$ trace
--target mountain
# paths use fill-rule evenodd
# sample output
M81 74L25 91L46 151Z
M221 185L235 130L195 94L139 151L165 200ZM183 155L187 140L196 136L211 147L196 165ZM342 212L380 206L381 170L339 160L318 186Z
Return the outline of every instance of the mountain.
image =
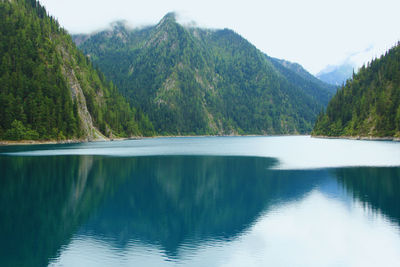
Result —
M0 139L13 140L29 139L46 140L58 140L69 139L92 140L106 137L140 135L152 132L151 125L143 114L132 109L113 84L105 79L104 75L93 67L87 57L77 49L71 38L53 17L49 16L44 8L35 0L14 0L0 2Z
M353 75L353 79L348 81L337 93L332 99L327 107L326 112L321 113L316 123L312 135L339 136L387 137L400 137L400 43L391 49L383 56L362 67L357 74Z
M326 106L331 98L336 92L336 86L331 85L322 81L311 74L304 69L301 65L297 63L293 63L285 60L273 58L267 56L267 57L278 71L294 86L296 86L300 88L309 95L313 97L317 101L324 104Z
M353 72L355 68L352 64L348 63L344 63L344 64L336 66L328 66L316 75L320 80L326 83L336 86L340 86L344 84L348 79L352 77Z
M130 101L132 105L147 114L159 134L282 134L310 132L318 113L328 101L330 94L326 86L312 79L304 78L304 86L297 86L289 76L296 73L290 69L283 66L278 67L264 54L242 37L230 29L214 30L183 26L176 22L174 13L168 13L157 25L138 29L131 29L122 22L115 22L110 29L88 35L78 35L73 37L79 47L93 61Z

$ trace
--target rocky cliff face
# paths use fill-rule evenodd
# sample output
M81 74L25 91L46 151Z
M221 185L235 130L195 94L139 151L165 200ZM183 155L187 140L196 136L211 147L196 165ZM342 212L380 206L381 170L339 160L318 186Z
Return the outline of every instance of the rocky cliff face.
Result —
M87 107L85 96L82 89L81 85L76 76L75 70L79 71L79 68L76 68L76 62L74 58L69 54L66 47L61 44L57 47L57 51L61 54L62 59L62 63L60 67L69 87L72 99L77 103L79 117L80 123L84 138L88 141L103 140L108 139L94 126L93 119Z

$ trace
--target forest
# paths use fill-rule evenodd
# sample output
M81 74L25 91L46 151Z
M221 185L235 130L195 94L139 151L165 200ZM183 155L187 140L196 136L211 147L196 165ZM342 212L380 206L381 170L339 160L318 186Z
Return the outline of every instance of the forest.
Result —
M100 133L108 137L140 135L153 135L153 127L145 115L131 107L114 86L99 70L95 68L87 57L77 49L70 36L53 17L48 15L44 7L34 0L0 1L0 123L0 139L11 140L49 140L86 139L93 135L93 131L98 129Z
M326 110L319 115L312 134L319 136L387 137L400 137L400 42L379 58L372 61L362 68L342 87L338 91L327 106Z

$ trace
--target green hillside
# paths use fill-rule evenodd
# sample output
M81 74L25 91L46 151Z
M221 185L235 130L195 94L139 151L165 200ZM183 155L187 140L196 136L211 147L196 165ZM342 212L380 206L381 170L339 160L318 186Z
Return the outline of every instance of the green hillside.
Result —
M374 137L400 137L400 43L388 51L385 55L378 59L374 60L366 66L362 67L357 74L353 75L353 79L348 81L345 86L340 89L330 102L325 112L320 115L316 123L313 131L313 135L333 136L351 136Z
M329 101L336 92L337 88L320 80L305 70L301 65L284 60L270 57L267 57L278 71L294 86L301 88L304 92L313 98L316 102L321 103L325 106L327 105Z
M288 78L296 73L284 66L279 69L260 51L241 36L230 30L210 30L183 26L176 22L175 15L171 13L165 16L157 25L139 29L130 29L122 22L115 23L111 29L88 35L78 35L73 37L77 44L119 89L129 100L132 104L147 115L159 134L289 134L310 132L317 115L332 95L327 86L318 81L307 81L307 85L299 86Z
M11 140L31 139L36 140L49 140L80 139L91 140L100 138L104 136L126 136L148 134L152 134L152 126L143 114L132 109L113 84L106 79L76 47L71 38L53 17L49 16L44 8L36 0L0 1L0 139Z

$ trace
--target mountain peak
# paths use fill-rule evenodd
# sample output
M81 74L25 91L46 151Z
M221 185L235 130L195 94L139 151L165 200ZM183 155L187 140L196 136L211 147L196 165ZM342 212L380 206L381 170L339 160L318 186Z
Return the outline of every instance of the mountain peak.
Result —
M177 16L176 12L168 12L163 18L162 20L171 20L175 22L176 22L176 18Z
M172 23L176 23L176 13L174 12L170 12L168 13L163 17L159 23L158 22L157 28L163 26L163 25L167 25Z
M115 21L110 24L112 30L115 31L124 31L129 28L128 26L128 22L125 20L117 20L119 21Z

